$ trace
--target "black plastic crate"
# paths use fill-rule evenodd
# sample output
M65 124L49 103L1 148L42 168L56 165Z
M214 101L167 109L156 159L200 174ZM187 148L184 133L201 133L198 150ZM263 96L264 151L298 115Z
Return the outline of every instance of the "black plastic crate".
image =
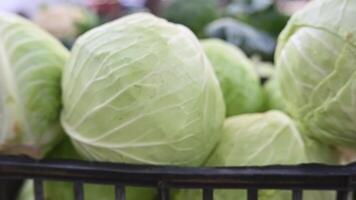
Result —
M144 165L139 165L108 163L62 160L48 160L38 161L23 157L7 156L0 156L0 181L34 179L35 200L43 200L43 180L57 180L74 182L74 192L76 200L84 200L83 191L83 183L110 184L115 185L116 195L116 200L125 200L125 186L135 186L152 187L157 188L159 200L169 200L170 189L181 188L194 188L203 190L203 200L213 200L214 189L246 189L248 196L247 200L258 200L258 190L265 189L275 189L292 190L292 200L303 200L303 190L332 190L337 192L336 200L346 200L350 199L353 192L356 188L356 164L352 164L345 166L332 166L316 164L309 164L294 166L278 166L280 165L261 167L235 167L213 168L200 168ZM2 195L7 196L3 188Z

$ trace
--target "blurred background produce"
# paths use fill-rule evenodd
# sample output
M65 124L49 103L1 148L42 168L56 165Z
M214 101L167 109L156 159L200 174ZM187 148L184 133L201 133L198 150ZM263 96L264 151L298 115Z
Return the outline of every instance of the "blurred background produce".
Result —
M342 147L338 148L339 158L335 156L333 147L304 138L303 134L291 119L278 83L275 67L275 53L278 37L287 24L293 14L304 7L308 0L34 0L30 1L18 0L0 0L0 11L6 11L16 13L27 18L51 34L65 45L68 49L72 48L77 38L93 28L127 15L138 12L150 12L157 16L172 22L185 25L195 34L200 41L220 83L220 87L224 97L226 108L226 117L234 116L226 121L223 138L209 160L208 166L236 166L278 164L295 164L307 162L338 163L338 158L343 165L356 160L354 150ZM53 151L49 158L65 159L70 158L79 159L78 152L78 143L76 151L67 140ZM66 199L68 195L72 196L68 184L47 182L45 187L47 194L54 194L51 199ZM86 185L86 192L108 198L112 198L112 188ZM172 153L167 154L166 158L173 159L161 163L162 154L155 163L178 164L172 156L177 149L172 148ZM0 189L6 187L7 191L14 190L14 195L18 186L0 182ZM113 155L106 154L104 159L93 160L127 161L127 159L113 159ZM269 190L266 195L269 199L282 195ZM283 87L291 93L292 99L295 91L287 89L290 85L287 80ZM291 150L283 152L284 146L291 144ZM331 197L326 193L327 197L319 196L311 199L327 199ZM163 117L155 122L159 124L169 117ZM221 199L235 198L228 194ZM0 199L13 199L13 197L2 197L0 192ZM306 152L310 152L316 157L308 157ZM267 112L263 114L259 113L270 110L280 110ZM152 127L152 123L147 123L146 127ZM28 194L20 199L28 199ZM199 73L191 75L197 78ZM149 163L145 160L137 163ZM259 137L268 139L261 141ZM237 196L245 196L239 192ZM144 55L145 49L140 48ZM256 145L262 148L256 150ZM228 141L236 140L233 144ZM94 150L90 154L98 153ZM127 37L122 40L127 42ZM87 45L91 42L88 38ZM179 122L181 117L174 122ZM157 150L157 155L162 152ZM174 57L181 59L179 55ZM226 132L232 133L226 136ZM240 155L235 157L228 155ZM146 46L141 42L139 45ZM269 160L265 159L267 154ZM203 160L202 157L199 166Z
M67 47L71 47L76 38L87 30L106 22L110 21L130 13L143 11L147 11L176 23L184 24L188 27L200 38L217 37L227 41L241 48L249 56L255 56L262 60L273 61L273 57L277 36L286 24L291 14L304 7L308 0L31 0L31 2L23 0L2 0L0 3L0 11L8 11L17 13L32 20L61 40Z
M183 24L190 28L196 35L200 37L204 37L204 29L207 24L214 20L220 18L222 9L219 6L218 1L214 0L170 0L172 1L167 1L162 13L164 18L165 18L172 22L177 23Z
M215 71L215 73L220 83L220 86L223 93L226 109L226 116L231 116L244 113L259 112L264 110L264 101L263 94L259 78L254 68L252 63L241 50L228 43L218 39L203 39L201 43Z
M76 38L83 33L99 24L99 20L97 16L93 12L81 7L76 6L67 4L61 5L45 5L41 6L37 12L33 17L33 21L40 26L62 41L68 46L70 47Z

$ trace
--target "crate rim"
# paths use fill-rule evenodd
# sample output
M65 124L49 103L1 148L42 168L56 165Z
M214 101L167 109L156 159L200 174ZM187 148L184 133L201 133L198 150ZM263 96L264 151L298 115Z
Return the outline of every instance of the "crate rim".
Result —
M345 165L302 164L298 165L281 165L238 167L190 167L147 165L128 164L104 162L96 162L72 160L35 160L27 157L11 156L0 156L0 179L23 179L27 178L49 180L79 181L91 183L110 184L120 184L134 186L159 187L188 188L251 188L288 189L349 190L356 188L356 163Z

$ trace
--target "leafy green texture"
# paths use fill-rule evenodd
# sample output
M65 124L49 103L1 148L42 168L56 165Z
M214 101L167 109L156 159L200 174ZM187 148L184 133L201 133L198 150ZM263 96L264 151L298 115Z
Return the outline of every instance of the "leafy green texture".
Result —
M329 0L318 0L312 2L301 11L294 15L280 36L276 54L277 66L277 73L282 95L286 103L286 108L299 123L303 131L315 138L327 143L336 145L356 147L356 97L356 31L355 26L356 12L356 1L344 0L337 1Z
M253 65L243 52L237 48L221 40L215 39L207 39L201 41L201 42L208 57L213 66L223 92L226 108L226 115L229 116L251 112L256 112L261 110L263 105L262 89L261 88L258 76L255 72Z
M182 24L186 26L191 29L194 33L200 37L203 36L204 29L207 24L212 21L219 17L219 9L217 0L172 0L164 11L163 16L170 21L176 23Z
M173 24L149 14L140 13L128 16L91 30L79 38L73 48L72 56L64 71L63 84L63 103L62 124L79 152L87 158L92 160L150 164L201 165L216 144L220 137L220 132L225 114L225 107L218 81L199 41L188 29L180 25Z
M72 182L50 181L44 181L44 200L74 200L74 194L73 190L74 186ZM115 190L114 186L107 186L92 184L84 184L84 196L86 200L111 200L115 199ZM53 159L68 159L83 160L83 158L76 152L69 139L66 139L51 152L48 158ZM126 200L153 200L155 196L155 189L146 188L126 187ZM33 185L33 181L26 181L19 195L18 200L34 200Z
M266 108L270 110L277 109L275 110L280 110L284 111L285 109L285 105L283 97L282 99L281 91L276 78L273 77L267 81L263 87L264 89L265 98Z
M68 51L57 41L51 36L30 22L16 15L5 13L0 13L0 154L25 154L37 158L43 157L45 153L51 149L60 138L62 132L59 121L59 116L61 105L60 81L63 67L69 56Z
M286 25L289 19L289 17L279 12L278 9L273 6L270 8L257 13L252 14L247 16L242 16L241 15L240 20L258 29L268 33L274 37L275 38L277 38L280 33Z
M260 114L246 114L229 118L224 122L223 137L207 162L207 166L217 167L218 166L261 166L277 164L293 165L297 164L313 162L331 163L332 164L337 163L336 155L331 149L316 142L308 140L303 140L294 123L288 116L278 111L272 111ZM221 200L245 200L247 195L245 190L216 190L214 193L214 199ZM259 199L266 200L290 200L292 195L289 191L265 190L259 192ZM335 194L331 192L323 192L305 191L303 199L312 200L327 200L335 199ZM201 199L201 192L196 190L181 190L176 196L176 200L196 200Z
M283 30L288 21L289 17L283 14L278 10L277 6L275 6L274 1L270 0L253 0L251 1L237 1L232 3L228 5L226 9L227 15L233 17L254 27L259 30L264 31L270 34L274 37L278 37L279 33Z
M276 44L275 39L268 34L264 32L260 31L249 25L243 22L236 20L232 18L222 18L216 20L212 22L207 26L205 30L205 34L209 37L218 38L222 39L240 48L249 56L258 56L266 60L272 60L275 49Z

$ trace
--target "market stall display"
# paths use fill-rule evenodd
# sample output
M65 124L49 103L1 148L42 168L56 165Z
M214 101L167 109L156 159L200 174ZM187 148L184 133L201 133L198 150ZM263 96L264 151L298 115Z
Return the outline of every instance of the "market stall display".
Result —
M267 22L278 15L285 19L272 1L253 0L243 3L239 0L221 3L213 0L205 7L183 7L199 1L179 4L174 0L170 11L175 15L184 8L184 14L178 14L179 22L160 11L158 2L142 3L155 5L155 15L148 13L148 9L132 9L123 16L109 22L103 21L95 25L81 24L86 28L78 32L71 29L80 17L73 11L64 19L68 24L43 23L50 12L32 20L9 13L0 13L0 199L9 200L108 200L112 199L129 200L186 200L236 200L352 200L355 186L356 168L354 162L356 122L355 76L356 56L353 20L356 16L356 2L345 0L315 0L291 16L286 26L256 23L261 15ZM67 50L62 44L65 39L52 28L58 28L73 42ZM8 180L25 181L19 193L19 184ZM211 13L211 18L205 19L203 15Z

